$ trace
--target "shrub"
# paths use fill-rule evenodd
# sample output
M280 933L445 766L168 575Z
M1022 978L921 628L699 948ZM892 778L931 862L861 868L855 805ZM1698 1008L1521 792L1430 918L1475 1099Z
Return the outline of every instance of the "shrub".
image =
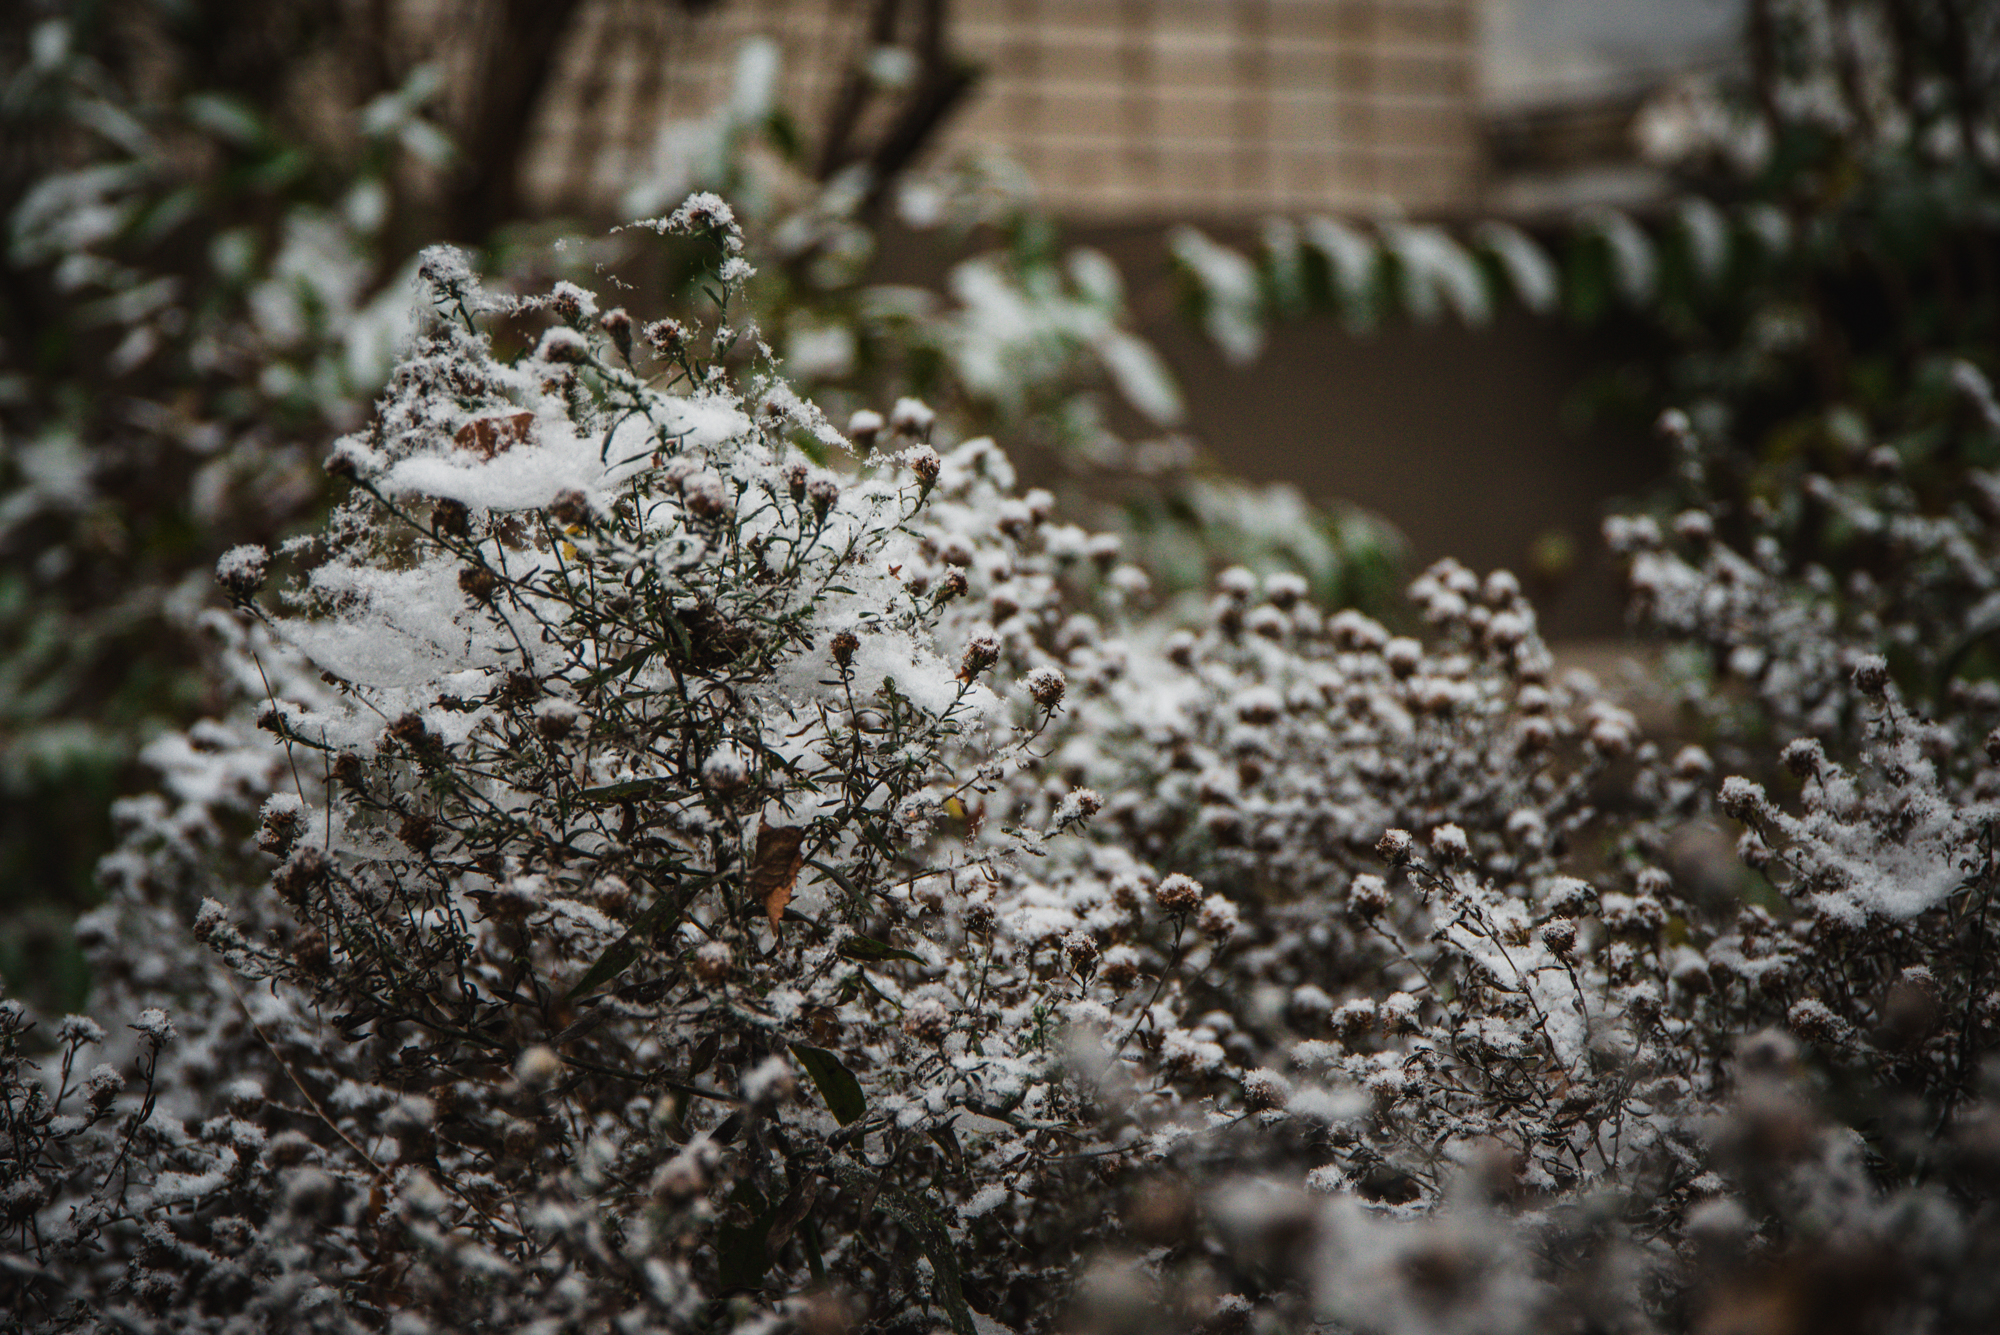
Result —
M351 491L312 538L228 553L217 570L235 612L208 617L217 669L241 707L149 748L160 788L118 807L123 843L101 869L110 903L82 924L112 1029L65 1021L43 1071L25 1011L4 1012L9 1285L38 1329L152 1322L175 1329L1006 1328L1710 1329L1776 1310L1799 1326L1977 1329L1990 1320L1994 1125L1980 1060L1994 1043L1989 705L1920 713L1887 660L1850 653L1808 616L1785 652L1845 674L1812 684L1814 736L1765 757L1744 735L1659 744L1588 678L1558 670L1514 578L1440 563L1411 586L1425 641L1313 603L1301 578L1225 569L1198 624L1176 626L1114 538L1065 525L987 438L956 442L912 399L854 448L779 376L739 298L750 267L728 206L698 195L658 226L707 248L716 303L707 320L643 324L569 283L528 301L487 294L454 251L424 257L430 311L370 424L331 455ZM1619 531L1653 607L1730 608L1744 557L1666 565L1667 538L1638 524ZM497 321L531 335L511 360L492 351ZM111 1059L77 1082L91 1044Z

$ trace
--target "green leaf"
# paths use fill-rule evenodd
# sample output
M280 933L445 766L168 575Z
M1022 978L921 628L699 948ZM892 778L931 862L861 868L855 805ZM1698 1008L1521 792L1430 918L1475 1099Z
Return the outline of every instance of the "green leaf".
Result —
M694 645L687 627L671 610L662 609L660 615L662 623L672 637L682 659L691 661L694 656Z
M720 1032L716 1031L708 1034L697 1046L691 1057L688 1078L694 1080L704 1073L713 1062L719 1050Z
M745 1183L731 1198L758 1214L749 1226L720 1225L717 1230L718 1278L724 1291L739 1289L755 1291L761 1287L772 1263L767 1243L769 1230L777 1207L766 1207L762 1197Z
M963 1295L961 1268L948 1231L937 1213L913 1193L892 1192L888 1194L893 1203L902 1207L906 1225L914 1224L921 1247L932 1264L934 1297L947 1312L955 1335L977 1335L977 1325Z
M927 1128L928 1136L946 1152L948 1161L953 1170L962 1177L965 1173L964 1153L951 1122L941 1122Z
M904 960L921 964L923 958L908 950L894 947L884 942L863 936L856 935L843 939L837 951L846 958L859 961Z
M581 790L577 795L579 800L590 803L602 803L651 796L667 788L672 781L666 778L655 777L631 780Z
M684 884L676 893L663 896L636 919L622 936L607 949L568 992L565 999L572 1002L615 978L636 962L646 942L655 935L671 931L694 896L717 877L710 875Z
M628 671L635 671L658 650L659 644L654 644L639 649L580 679L578 685L587 688L594 687Z
M843 1155L834 1157L830 1167L843 1186L866 1197L872 1195L878 1207L909 1231L932 1265L932 1297L945 1309L954 1335L977 1335L977 1322L963 1295L961 1268L949 1232L929 1194L920 1190L903 1191Z
M857 1078L844 1065L835 1054L827 1050L800 1043L793 1043L790 1048L794 1056L811 1077L829 1109L844 1127L864 1115L867 1109L866 1100Z

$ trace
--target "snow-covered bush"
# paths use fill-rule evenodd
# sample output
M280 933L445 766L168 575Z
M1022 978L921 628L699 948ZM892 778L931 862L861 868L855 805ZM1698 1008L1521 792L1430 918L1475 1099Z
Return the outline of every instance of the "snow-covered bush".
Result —
M118 1180L96 1176L111 1139L26 1167L22 1243L49 1277L37 1298L57 1322L124 1302L187 1316L233 1307L249 1284L277 1322L306 1309L335 1325L421 1311L464 1322L454 1293L482 1273L491 1321L557 1312L675 1326L732 1291L794 1291L829 1271L879 1307L920 1306L969 1329L968 1298L1032 1312L1058 1299L1006 1291L1035 1277L1038 1218L1003 1206L1099 1173L1090 1155L1041 1161L1094 1123L1067 1057L1085 1030L1109 1040L1132 971L1110 962L1074 904L1157 879L1115 847L1065 857L1052 888L1027 874L1053 835L1085 824L1102 800L1017 780L1069 689L1048 648L1083 607L1110 618L1144 587L1107 542L1052 521L1046 494L1011 495L1011 470L987 439L936 452L922 404L899 404L869 457L844 475L812 462L847 443L772 371L754 330L635 322L568 284L530 303L487 298L454 252L437 251L422 266L436 309L366 431L341 442L329 465L354 488L317 538L227 553L217 571L241 615L211 620L223 669L260 705L152 747L165 790L121 806L127 844L104 868L112 902L84 924L108 1001L170 994L186 1039L121 1122ZM750 274L728 206L699 195L660 226L710 243L724 308ZM1166 908L1124 892L1115 911L1134 939L1208 932L1226 909L1183 879ZM496 361L482 320L548 322L526 356ZM959 1208L984 1243L967 1262L946 1228ZM408 1224L391 1257L373 1254L385 1208ZM296 573L273 606L258 600L275 561ZM189 922L215 963L195 968L177 945ZM327 1271L375 1276L333 1298ZM885 1246L869 1222L879 1211L903 1229ZM210 1266L227 1215L231 1267Z
M206 617L224 711L149 748L157 790L120 804L105 907L83 921L100 1016L39 1030L16 1002L0 1014L8 1294L31 1328L820 1330L874 1327L1428 1330L1711 1329L1746 1312L1857 1313L1895 1329L1980 1329L1994 1181L1991 764L1978 690L1913 701L1889 661L1850 651L1825 621L1768 619L1793 672L1813 679L1810 709L1761 708L1756 729L1810 717L1815 736L1783 746L1716 714L1698 739L1655 741L1591 680L1558 670L1515 579L1440 562L1411 586L1423 640L1315 603L1301 576L1223 569L1198 619L1165 610L1118 538L1070 526L988 438L959 439L914 397L839 432L782 377L742 296L752 268L729 206L702 194L656 225L705 252L715 302L704 314L645 321L568 282L527 300L488 294L456 251L426 253L424 318L371 422L330 456L349 491L314 536L228 552L216 572L233 610ZM1745 560L1715 558L1641 580L1662 630L1700 640L1716 622L1660 610L1728 608ZM1625 550L1664 563L1669 539L1630 525ZM1772 607L1801 596L1771 562Z

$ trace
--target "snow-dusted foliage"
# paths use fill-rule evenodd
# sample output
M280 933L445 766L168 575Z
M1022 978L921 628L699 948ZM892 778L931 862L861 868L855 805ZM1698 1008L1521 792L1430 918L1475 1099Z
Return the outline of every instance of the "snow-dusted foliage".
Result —
M2000 1153L1983 1061L2000 1025L1992 984L1992 709L1976 686L1923 695L1911 684L1969 659L1873 657L1779 561L1728 555L1735 513L1617 529L1644 616L1755 684L1737 711L1691 716L1699 735L1657 740L1588 677L1559 669L1516 579L1442 562L1415 580L1408 626L1317 605L1301 576L1224 568L1197 613L1164 612L1119 538L1066 524L1048 492L1021 490L1003 450L903 394L834 426L780 375L742 298L753 269L731 207L704 193L654 224L705 252L716 309L650 323L569 282L530 300L488 294L456 251L425 253L423 320L371 422L330 455L348 493L312 537L227 551L215 572L233 610L208 615L221 713L149 746L155 791L122 803L103 907L83 921L100 1016L41 1027L15 1002L0 1011L7 1294L29 1328L203 1330L1363 1330L1733 1329L1778 1306L1811 1329L1857 1311L1891 1329L1981 1329L1996 1314L1990 1194ZM1912 607L1942 618L1985 594L1953 544L1984 541L1948 506L1917 565L1942 572ZM1917 508L1875 464L1888 529ZM1769 669L1740 658L1753 622L1774 638Z
M1611 519L1605 539L1624 564L1631 612L1639 624L1699 651L1682 659L1700 707L1713 714L1741 705L1728 688L1743 688L1778 726L1830 739L1853 730L1855 702L1847 680L1862 662L1885 655L1930 705L2000 722L2000 699L1989 678L1987 640L2000 618L2000 424L1981 409L1990 396L1985 375L1965 361L1928 368L1926 440L1874 440L1858 415L1835 410L1827 427L1839 433L1838 447L1806 465L1786 460L1771 466L1754 491L1735 478L1740 458L1720 431L1699 431L1681 411L1664 413L1659 427L1675 452L1677 492L1686 505L1663 523L1649 516Z
M900 406L870 465L841 476L811 461L846 443L768 372L731 373L736 336L633 324L571 287L524 306L485 298L455 253L433 251L422 270L438 308L366 432L341 442L329 465L355 485L322 534L281 554L299 573L274 610L257 605L262 554L232 551L218 572L248 621L215 623L228 664L269 693L254 714L155 747L168 792L126 805L129 847L105 868L115 902L87 926L111 973L191 927L229 970L268 988L233 1018L227 995L170 966L133 964L132 989L189 988L200 1052L176 1069L170 1098L198 1106L206 1080L227 1072L272 1132L294 1082L304 1126L338 1162L305 1170L321 1223L299 1265L364 1266L358 1203L384 1190L436 1267L400 1301L315 1290L286 1300L338 1325L424 1310L457 1321L446 1295L476 1272L494 1289L489 1319L530 1309L676 1327L711 1294L759 1288L823 1184L847 1183L843 1223L822 1212L782 1265L838 1269L851 1283L967 1321L940 1195L878 1180L870 1136L1004 1185L1016 1135L1076 1120L1055 1062L1087 948L1071 942L1072 969L1041 979L985 905L1049 836L1094 814L1096 797L1079 792L1017 826L987 803L1058 707L1062 678L1003 648L967 578L1008 571L1019 609L1034 617L1088 545L1033 497L1002 500L1012 475L987 440L939 454L922 441L922 405ZM204 1159L172 1195L265 1216L238 1241L279 1248L276 1203L308 1188L245 1182ZM167 1262L96 1297L194 1313L214 1279ZM663 225L714 240L725 295L745 276L728 206L699 195ZM38 1256L87 1254L104 1225L51 1189ZM878 1203L924 1238L922 1272L870 1247L860 1224ZM555 316L526 357L496 361L480 318ZM212 863L253 810L265 884L216 877ZM258 1251L246 1277L268 1295L286 1257ZM709 1187L726 1181L745 1217L718 1218ZM596 1277L573 1292L544 1286L574 1265ZM970 916L942 946L921 921ZM147 1229L174 1228L156 1209L125 1201ZM690 1274L696 1241L722 1251ZM951 1135L969 1109L989 1131ZM212 1246L205 1215L184 1246Z

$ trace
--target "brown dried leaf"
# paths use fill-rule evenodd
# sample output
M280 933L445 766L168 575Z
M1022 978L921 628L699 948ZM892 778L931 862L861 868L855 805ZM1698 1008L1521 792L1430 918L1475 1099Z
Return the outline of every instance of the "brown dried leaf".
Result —
M464 424L455 434L454 443L458 448L491 459L515 445L529 440L534 422L534 414L523 411L507 415L476 418Z
M775 826L760 821L755 851L749 873L749 891L764 906L774 934L778 934L784 911L791 898L804 858L802 846L805 830L801 827Z

